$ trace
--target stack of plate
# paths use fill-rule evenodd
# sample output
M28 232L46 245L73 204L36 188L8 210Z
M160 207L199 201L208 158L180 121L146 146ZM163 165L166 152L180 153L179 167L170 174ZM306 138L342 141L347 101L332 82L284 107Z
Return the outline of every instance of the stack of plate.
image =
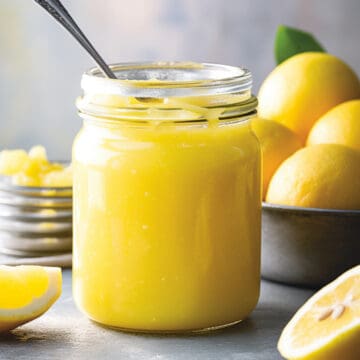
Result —
M72 245L72 187L55 188L45 187L30 187L18 186L11 184L10 179L6 177L0 177L0 252L11 255L25 257L47 256L64 253L71 251Z

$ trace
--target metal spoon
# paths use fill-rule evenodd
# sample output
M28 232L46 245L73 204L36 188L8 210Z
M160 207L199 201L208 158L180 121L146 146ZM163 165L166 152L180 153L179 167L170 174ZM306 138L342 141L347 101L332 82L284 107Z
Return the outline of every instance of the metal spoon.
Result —
M85 35L59 0L33 0L37 3L42 7L64 27L82 46L90 55L95 61L105 76L112 79L116 79L117 77L99 54L91 43Z

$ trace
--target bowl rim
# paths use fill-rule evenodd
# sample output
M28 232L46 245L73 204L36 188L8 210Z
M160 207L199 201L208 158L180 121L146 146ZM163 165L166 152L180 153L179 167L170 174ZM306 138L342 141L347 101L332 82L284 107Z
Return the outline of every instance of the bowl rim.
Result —
M73 188L72 186L53 187L39 186L32 186L14 185L14 184L1 182L1 175L0 178L0 189L5 191L8 190L28 192L32 193L53 192L71 192Z
M333 209L311 208L302 207L296 206L282 205L270 203L263 201L262 204L262 208L267 210L271 210L299 214L306 214L311 215L309 214L320 215L326 215L330 216L335 215L358 216L360 216L360 210Z

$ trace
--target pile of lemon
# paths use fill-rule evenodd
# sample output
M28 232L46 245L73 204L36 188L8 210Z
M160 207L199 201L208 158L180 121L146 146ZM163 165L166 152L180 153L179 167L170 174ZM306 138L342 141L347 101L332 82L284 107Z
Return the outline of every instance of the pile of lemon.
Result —
M266 202L283 205L328 209L360 209L360 80L350 67L337 57L323 52L304 52L290 57L275 68L265 80L260 89L259 96L258 117L252 120L252 129L260 141L263 154L263 197ZM350 360L360 359L360 265L344 274L313 296L295 315L283 331L278 344L279 351L284 358L292 360Z
M306 52L291 57L276 67L265 80L259 91L258 117L252 121L252 127L261 144L263 153L263 197L266 202L283 205L333 209L360 209L360 81L352 69L340 59L330 54L319 52Z

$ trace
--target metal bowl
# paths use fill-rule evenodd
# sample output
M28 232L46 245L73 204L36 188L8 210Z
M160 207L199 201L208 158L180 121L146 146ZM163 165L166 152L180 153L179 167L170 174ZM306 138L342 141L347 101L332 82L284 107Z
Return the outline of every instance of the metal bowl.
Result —
M72 197L61 197L43 196L39 197L35 196L24 196L19 194L3 193L0 189L0 204L3 205L13 206L23 208L50 208L54 209L61 208L72 208Z
M26 234L42 236L47 236L52 234L56 234L68 232L68 233L72 231L72 221L64 222L59 222L49 221L43 222L39 221L35 222L20 221L12 219L4 219L0 218L0 232L7 232L16 235L20 234L21 235Z
M71 250L72 226L72 187L36 187L20 186L12 184L11 177L5 176L0 176L0 252L20 256L44 256L50 254L62 253Z
M8 176L0 176L0 191L24 196L47 197L49 196L54 197L72 197L72 187L35 187L15 185L11 183Z
M0 204L0 219L5 220L16 220L28 222L72 222L72 208L56 209L38 208L32 207L26 208L18 207L7 205Z
M54 253L59 253L68 252L72 247L72 238L71 234L65 234L52 237L41 237L35 238L23 236L18 236L1 232L0 237L0 246L3 252L8 254L21 252L21 256L34 256L34 254L48 255Z
M263 203L262 210L262 276L267 279L294 285L319 287L329 282L346 270L360 263L360 210L339 210L308 208L285 206Z
M28 264L35 264L37 265L44 264L43 261L51 263L51 266L55 266L54 265L53 261L59 256L64 256L68 257L72 253L68 251L63 252L59 251L55 253L44 253L43 251L37 252L24 251L2 248L1 254L5 255L6 259L5 264L11 265ZM27 259L31 261L27 263ZM3 258L0 254L0 259ZM21 262L18 261L21 260Z

